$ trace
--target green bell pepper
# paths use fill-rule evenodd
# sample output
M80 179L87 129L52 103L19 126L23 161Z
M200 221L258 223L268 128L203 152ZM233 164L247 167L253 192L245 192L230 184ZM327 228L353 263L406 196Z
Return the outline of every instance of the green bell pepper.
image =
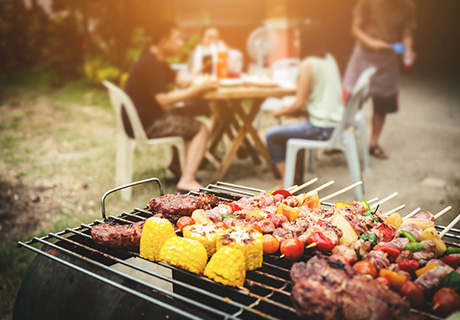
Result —
M448 247L447 248L445 254L445 255L456 254L460 253L460 248Z
M400 230L400 233L399 233L401 237L405 237L405 238L409 239L410 243L414 243L418 241L417 240L410 232L404 230Z
M370 206L366 201L362 200L360 201L364 208L368 211L370 211Z
M411 242L406 245L405 250L408 250L413 252L417 252L421 251L423 247L427 245L426 243L412 242Z
M460 295L460 274L459 274L455 271L451 271L442 281L440 287L448 287L453 289L456 293Z
M374 214L370 211L365 211L367 212L363 213L363 216L368 216L372 218L375 222L379 222L380 221L376 218L375 218Z
M375 247L373 246L377 245L377 237L374 233L366 231L366 232L362 234L359 238L365 241L369 241L371 243L371 247Z

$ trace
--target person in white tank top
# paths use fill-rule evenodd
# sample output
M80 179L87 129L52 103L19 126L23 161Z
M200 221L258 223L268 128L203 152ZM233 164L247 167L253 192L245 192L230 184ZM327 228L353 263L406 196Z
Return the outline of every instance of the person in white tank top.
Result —
M335 127L341 119L344 108L342 101L342 93L340 73L334 57L325 50L322 39L323 39L319 23L307 19L299 25L295 34L295 44L299 49L301 61L297 83L296 99L294 103L271 112L275 118L297 114L302 111L306 112L308 120L293 124L280 125L269 128L266 134L267 145L272 161L276 166L281 175L281 180L276 183L282 186L284 178L285 157L287 140L293 138L316 140L326 140L330 138Z

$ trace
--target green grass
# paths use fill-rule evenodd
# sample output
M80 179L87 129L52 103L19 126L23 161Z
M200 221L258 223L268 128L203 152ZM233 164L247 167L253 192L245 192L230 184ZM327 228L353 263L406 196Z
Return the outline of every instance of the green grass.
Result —
M46 222L43 226L31 233L19 235L18 239L26 241L34 236L40 236L93 221L101 218L100 199L103 193L115 186L115 118L105 89L91 84L83 78L54 89L45 73L22 81L12 81L2 86L0 100L0 178L16 188L14 192L40 196L41 200L40 205L49 206L35 214ZM32 252L24 248L17 248L15 240L0 241L0 319L11 319L15 299L24 275L34 256ZM162 150L153 153L150 148L136 150L134 160L134 180L155 176L163 179L166 174L163 164ZM159 194L154 184L134 187L132 201L122 201L118 194L112 194L107 199L106 206L108 214L115 215L132 208L145 206L152 197ZM164 192L175 192L174 187L166 186ZM31 204L27 210L35 210L35 205Z

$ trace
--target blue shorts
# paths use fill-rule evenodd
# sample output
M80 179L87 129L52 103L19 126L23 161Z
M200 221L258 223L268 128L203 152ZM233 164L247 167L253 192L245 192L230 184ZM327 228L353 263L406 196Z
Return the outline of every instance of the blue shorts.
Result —
M315 127L309 122L301 122L301 123L282 125L271 127L267 130L266 135L267 147L273 163L285 162L285 159L287 140L291 138L325 141L329 139L333 132L334 128L327 128Z

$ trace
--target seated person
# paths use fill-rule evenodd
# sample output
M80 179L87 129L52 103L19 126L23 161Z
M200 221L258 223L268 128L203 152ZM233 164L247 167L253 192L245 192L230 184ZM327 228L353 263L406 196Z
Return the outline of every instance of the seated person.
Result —
M308 120L299 123L274 126L268 129L266 133L267 146L271 156L271 160L275 164L281 175L281 181L278 181L278 186L282 187L284 179L285 157L287 140L291 138L318 140L325 140L329 139L335 127L341 119L344 107L342 101L341 79L337 64L333 56L328 53L323 46L321 30L318 23L307 19L299 25L295 32L295 46L299 48L301 63L297 81L297 88L296 99L294 103L273 111L272 115L277 118L289 115L297 114L301 111L306 111Z
M192 74L196 75L199 74L206 74L215 75L215 66L217 59L217 51L220 49L226 49L225 43L220 39L220 35L218 29L212 26L208 26L203 29L201 33L201 42L196 46L194 50L190 56L189 64L189 68Z
M186 154L185 166L177 184L177 189L186 191L198 189L202 186L196 179L196 173L206 150L209 134L208 129L192 117L177 113L174 109L168 107L180 102L196 97L207 91L217 88L217 82L208 80L196 85L192 84L191 79L185 79L174 72L166 62L166 57L178 55L183 44L180 30L174 22L162 22L155 25L149 33L151 37L151 42L144 50L131 70L125 86L125 90L132 100L138 112L142 124L149 138L155 138L173 136L180 136L190 142ZM132 136L133 134L125 109L123 109L124 126L128 135ZM172 91L169 86L172 82L180 88Z

